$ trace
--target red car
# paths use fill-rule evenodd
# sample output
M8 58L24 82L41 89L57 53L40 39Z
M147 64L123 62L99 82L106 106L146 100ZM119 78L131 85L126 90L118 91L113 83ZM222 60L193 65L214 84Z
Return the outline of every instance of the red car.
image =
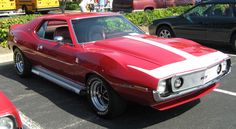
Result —
M126 105L126 101L131 101L150 106L159 110L166 110L199 98L211 91L219 85L219 80L230 72L231 68L231 61L229 56L218 51L208 48L189 40L177 38L171 39L158 38L154 36L147 35L141 30L121 15L110 13L80 13L76 14L63 14L43 16L37 18L25 24L19 24L11 26L9 34L8 44L14 52L14 58L16 71L19 76L24 77L28 76L32 73L43 77L67 89L79 94L87 94L88 99L91 106L98 115L102 117L113 117L121 114L124 110Z
M22 129L22 123L19 115L16 108L4 94L4 93L0 91L0 129Z
M113 0L113 11L122 11L129 12L135 10L152 10L156 8L164 8L173 6L186 5L193 5L195 4L195 0Z

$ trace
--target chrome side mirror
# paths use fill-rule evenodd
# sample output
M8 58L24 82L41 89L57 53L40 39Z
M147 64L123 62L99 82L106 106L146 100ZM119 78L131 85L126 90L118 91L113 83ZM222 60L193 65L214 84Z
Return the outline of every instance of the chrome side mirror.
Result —
M59 43L62 44L63 44L63 39L65 39L61 36L55 36L54 39L54 41Z

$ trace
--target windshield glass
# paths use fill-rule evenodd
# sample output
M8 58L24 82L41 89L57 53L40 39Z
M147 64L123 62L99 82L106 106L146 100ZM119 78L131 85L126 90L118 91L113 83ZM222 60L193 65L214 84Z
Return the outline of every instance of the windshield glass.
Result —
M122 16L106 16L102 17L98 17L82 19L72 20L72 22L75 34L77 39L79 43L83 43L88 42L100 40L107 39L129 35L131 33L144 34L144 32L142 31L134 25L129 21Z
M201 4L193 8L183 15L193 17L195 16L196 17L206 17L209 11L212 6L212 4Z

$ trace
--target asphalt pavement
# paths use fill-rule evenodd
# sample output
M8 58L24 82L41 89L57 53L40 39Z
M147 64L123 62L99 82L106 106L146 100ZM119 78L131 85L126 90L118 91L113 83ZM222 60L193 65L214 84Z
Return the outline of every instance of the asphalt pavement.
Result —
M56 85L40 77L33 75L29 78L21 78L16 75L12 61L8 61L4 63L0 63L0 89L5 92L5 93L17 107L25 124L25 127L33 129L86 129L115 128L130 129L134 128L173 129L236 129L236 78L236 55L232 52L228 51L228 48L219 48L219 49L231 55L233 65L231 74L222 80L218 91L214 91L200 99L184 105L165 111L158 111L151 108L134 104L129 105L125 113L119 117L111 120L107 120L97 117L89 107L86 98L83 96L79 96ZM0 51L0 56L5 53ZM11 55L9 51L8 55Z

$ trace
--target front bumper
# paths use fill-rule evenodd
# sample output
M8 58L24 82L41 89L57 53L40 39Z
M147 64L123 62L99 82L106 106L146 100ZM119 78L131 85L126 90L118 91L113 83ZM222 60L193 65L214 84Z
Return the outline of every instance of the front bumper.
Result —
M189 89L177 92L174 92L169 95L164 97L159 94L159 92L155 91L153 91L153 97L154 99L157 103L151 106L159 110L164 110L175 107L182 104L195 100L203 96L211 91L220 85L218 82L228 74L230 73L231 69L231 62L229 58L227 61L227 67L225 73L210 81L202 85L197 86Z
M202 97L210 92L216 88L220 85L219 83L215 83L203 89L196 91L180 96L164 101L150 106L158 110L165 110L179 106L184 104L198 99Z

